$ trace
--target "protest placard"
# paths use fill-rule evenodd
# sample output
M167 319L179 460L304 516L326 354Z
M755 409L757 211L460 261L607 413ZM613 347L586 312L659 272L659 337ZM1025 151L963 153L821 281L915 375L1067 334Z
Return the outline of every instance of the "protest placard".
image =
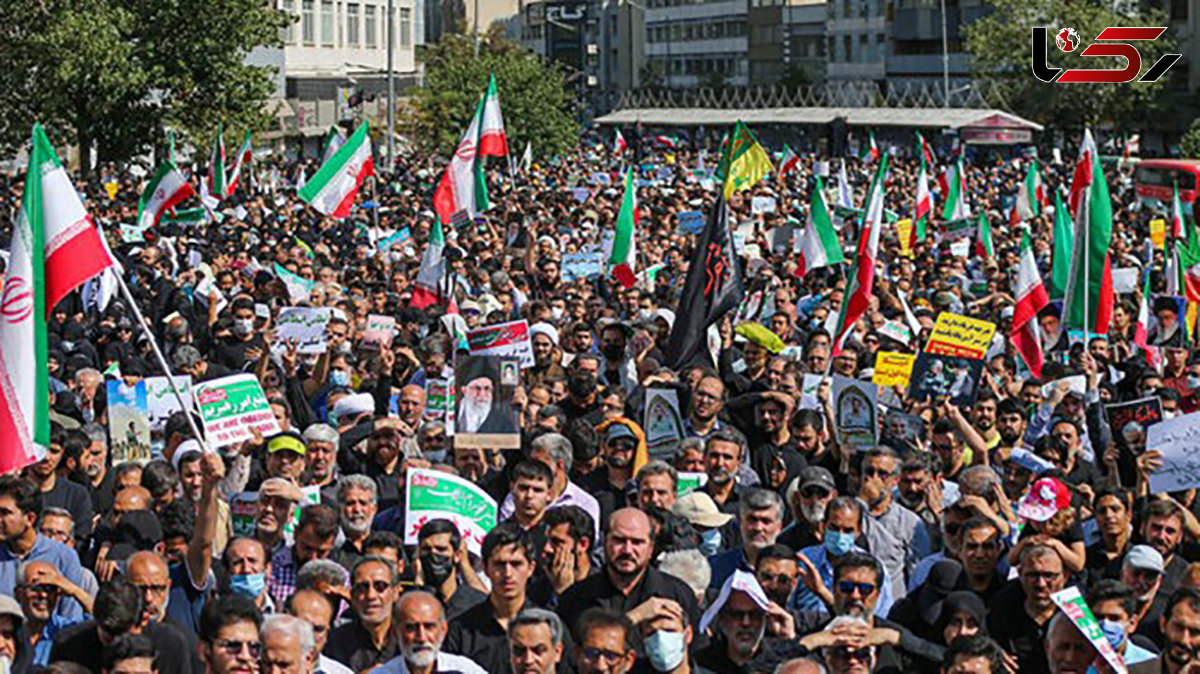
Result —
M590 198L591 192L587 187L575 187L570 190L574 199L578 203L585 203Z
M280 428L255 374L236 374L195 385L193 394L203 421L205 437L214 449L223 447L252 438L255 428L265 437L280 432Z
M282 346L293 340L298 344L297 353L302 354L323 354L327 347L327 327L332 315L330 308L286 307L281 309L276 319L276 342Z
M777 204L775 197L771 196L753 196L751 203L751 214L757 215L775 212Z
M1155 493L1182 491L1200 486L1200 411L1151 425L1147 431L1146 450L1155 450L1161 453L1162 466L1149 476L1150 492Z
M899 219L895 224L901 256L906 257L912 257L913 252L910 247L910 238L914 225L911 218Z
M906 346L911 343L913 335L911 328L898 321L886 321L877 331L880 336L886 337Z
M872 448L877 444L878 430L876 401L877 389L873 383L834 374L832 384L832 396L840 441L858 451Z
M137 225L125 224L119 224L119 230L122 243L144 243L144 233L147 228L141 227Z
M402 227L394 233L378 241L377 248L380 253L387 254L395 247L403 248L403 246L411 242L412 236L410 228L406 227Z
M801 397L799 405L799 409L810 409L821 410L821 405L818 396L818 391L823 377L818 374L804 374L801 385Z
M663 388L647 388L643 424L646 434L647 448L651 458L660 458L673 454L679 443L685 436L683 421L680 410L677 392L673 389Z
M941 355L924 352L917 356L910 378L908 393L910 399L920 402L940 402L947 399L956 405L965 406L974 404L984 364L983 360Z
M898 386L907 387L916 357L915 355L896 352L879 351L876 355L872 382L878 386Z
M148 415L151 431L161 431L170 415L182 410L165 376L146 377L145 382ZM179 390L189 411L193 408L191 392L192 379L191 375L178 375L174 377L176 386Z
M705 226L706 218L705 214L701 211L682 211L677 213L677 231L686 234L697 234L701 232Z
M315 285L315 281L305 279L276 263L273 268L276 276L284 285L292 302L304 302L308 301L312 290Z
M1105 406L1108 421L1114 441L1121 447L1130 448L1126 434L1127 429L1130 434L1141 432L1140 438L1144 441L1146 429L1163 420L1162 401L1158 396L1153 396L1129 402L1109 404Z
M707 474L702 472L693 472L681 471L677 473L678 477L677 488L677 497L681 497L704 486L707 482Z
M1075 627L1087 638L1095 650L1099 652L1115 674L1126 674L1127 671L1123 657L1115 651L1077 586L1072 586L1051 595L1051 599L1067 616Z
M996 325L990 322L942 311L938 316L925 351L931 354L954 356L965 358L981 359L985 357L996 330Z
M106 384L110 457L114 465L127 461L145 462L151 459L149 410L145 380L140 381L134 386L128 386L123 380L108 380Z
M1166 229L1166 224L1164 219L1150 219L1149 224L1151 239L1154 247L1160 250L1164 250L1166 237L1165 233Z
M574 282L579 280L592 279L599 277L602 273L602 262L601 253L597 251L565 254L562 259L560 274L563 282Z
M255 522L258 510L259 491L245 491L234 495L230 501L230 522L234 537L253 537L255 533ZM293 534L299 521L301 507L307 505L320 503L320 486L308 486L300 488L304 496L304 502L294 509L292 517L283 526L284 533L289 535Z
M496 356L517 358L522 368L532 367L534 363L531 339L527 320L521 320L485 326L471 330L466 334L470 353L474 356Z
M361 336L361 346L367 350L378 351L391 348L395 332L395 317L369 314L366 325Z
M1130 294L1139 290L1140 270L1135 267L1127 267L1125 268L1116 268L1111 270L1111 274L1113 287L1113 291L1118 294Z
M1060 385L1068 387L1068 390L1081 396L1085 396L1087 391L1087 375L1073 375L1058 379L1042 385L1041 390L1043 399L1049 398Z
M446 430L447 436L454 436L454 421L455 397L451 381L446 379L431 379L426 382L425 389L426 393L426 408L425 415L426 419L444 421Z
M479 554L483 539L496 525L498 512L497 503L481 488L469 481L444 472L426 469L411 468L406 472L404 541L406 545L416 545L419 531L424 524L432 520L445 519L455 524L471 552Z
M513 402L513 395L520 380L517 359L473 355L459 358L455 370L455 446L497 449L520 447L520 425Z

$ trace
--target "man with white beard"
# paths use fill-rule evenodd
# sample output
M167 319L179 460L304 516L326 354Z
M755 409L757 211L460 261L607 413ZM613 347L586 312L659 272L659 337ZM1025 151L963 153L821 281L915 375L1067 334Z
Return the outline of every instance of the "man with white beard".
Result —
M377 487L373 479L362 475L350 475L342 478L338 483L336 500L339 505L339 514L340 526L346 540L330 557L345 568L351 569L364 554L363 545L371 533L372 524L378 510L377 497Z
M503 399L497 396L497 389L499 374L489 358L477 357L468 360L463 367L464 372L460 386L462 393L458 407L456 419L456 430L461 433L514 433L518 431L511 409L505 409L506 403Z
M425 591L409 591L397 602L393 615L392 628L400 645L401 655L373 670L378 674L487 674L482 668L469 658L442 652L441 648L448 628L441 602L432 594Z

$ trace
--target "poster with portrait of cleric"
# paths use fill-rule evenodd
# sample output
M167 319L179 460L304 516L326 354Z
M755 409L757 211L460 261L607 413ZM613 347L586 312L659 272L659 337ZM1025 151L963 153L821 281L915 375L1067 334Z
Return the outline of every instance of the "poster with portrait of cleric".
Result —
M519 416L513 403L514 393L519 381L518 359L493 356L460 356L455 366L455 379L457 392L454 437L454 446L496 449L520 448L520 435Z

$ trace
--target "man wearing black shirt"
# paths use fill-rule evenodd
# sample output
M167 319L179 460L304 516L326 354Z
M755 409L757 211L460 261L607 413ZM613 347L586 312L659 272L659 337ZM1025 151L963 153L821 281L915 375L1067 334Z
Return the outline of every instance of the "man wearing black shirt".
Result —
M115 492L115 472L108 467L107 429L103 426L92 422L81 429L88 437L90 443L79 456L77 475L82 479L87 478L82 484L89 492L94 511L103 513L112 509Z
M629 493L635 485L632 480L633 462L638 446L641 441L624 420L617 420L610 423L603 431L601 453L605 463L604 467L593 471L582 481L581 485L585 491L593 495L599 503L601 520L605 520L615 511L625 507L629 502Z
M715 502L721 512L736 516L741 489L736 480L746 448L746 441L740 432L733 429L718 429L709 434L705 440L704 465L708 480L703 488Z
M988 622L991 636L1009 653L1017 659L1019 671L1040 672L1049 671L1043 644L1049 622L1058 609L1050 596L1065 587L1067 583L1062 560L1054 549L1044 545L1031 545L1022 551L1019 566L1019 577L995 594Z
M602 572L575 583L561 597L559 612L572 627L572 634L578 638L579 620L585 608L596 607L625 614L636 624L656 614L658 605L665 599L674 600L687 614L689 624L698 624L700 611L695 594L683 581L650 567L653 550L650 520L644 512L631 508L616 511L611 517L605 541L605 565ZM641 641L635 633L635 641Z
M424 524L418 534L417 560L415 577L436 594L443 605L448 621L452 621L468 609L486 599L487 595L472 585L467 579L478 581L459 532L454 523L445 519L435 519Z
M43 459L33 464L26 469L24 474L38 486L42 496L42 507L55 507L64 509L70 512L75 523L75 536L77 543L83 543L88 539L92 531L93 507L88 491L82 486L60 476L59 469L63 458L65 444L70 443L86 446L90 443L86 435L78 430L57 432L52 437Z
M507 635L507 625L522 609L533 606L527 603L526 588L535 567L535 549L528 533L515 522L509 521L498 525L484 537L481 550L484 569L491 583L491 589L486 601L480 602L450 622L444 648L448 652L465 656L494 674L512 672Z
M357 672L366 670L390 660L399 655L399 646L392 627L392 612L397 590L395 568L381 557L364 557L354 567L351 577L350 599L355 616L348 622L334 629L331 633L325 651L326 655Z

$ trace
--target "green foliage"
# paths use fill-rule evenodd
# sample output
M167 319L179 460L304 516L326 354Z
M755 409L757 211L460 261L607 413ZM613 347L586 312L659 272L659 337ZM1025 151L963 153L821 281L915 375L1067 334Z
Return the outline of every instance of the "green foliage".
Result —
M1200 117L1197 117L1191 124L1186 132L1182 137L1180 143L1180 151L1182 157L1191 158L1200 157Z
M566 87L564 75L560 67L544 64L519 46L493 34L481 40L478 57L474 53L473 41L469 36L445 35L437 45L428 45L422 58L426 66L424 85L413 92L411 113L406 121L406 129L420 153L447 156L452 153L475 112L480 95L485 91L491 72L496 76L510 152L519 154L527 141L531 141L535 158L565 153L578 142L579 127L574 117L575 104Z
M85 155L94 147L102 161L124 161L162 141L162 126L171 124L198 145L207 144L221 120L227 129L261 128L267 120L262 105L271 92L271 71L245 64L245 56L255 47L279 45L279 31L290 19L261 0L45 0L41 2L0 2L0 59L7 66L0 70L0 152L9 156L28 139L33 120L43 121L56 143L72 139Z
M1058 0L1050 5L1052 14L1047 15L1047 4L1022 0L990 0L993 12L965 27L966 49L974 56L975 76L994 85L1000 100L994 101L1016 113L1039 122L1065 128L1102 124L1122 126L1150 119L1159 105L1169 79L1182 73L1184 66L1177 63L1159 82L1116 84L1045 84L1032 75L1031 27L1048 26L1047 50L1049 66L1061 68L1120 69L1126 65L1125 59L1118 57L1080 57L1081 48L1092 43L1101 30L1109 26L1169 26L1166 15L1157 9L1113 15L1108 4L1090 0ZM1141 41L1134 43L1141 55L1141 75L1148 71L1162 54L1175 51L1175 38L1170 30L1154 42ZM1065 53L1055 47L1054 34L1064 27L1074 28L1080 37L1081 47L1072 53Z

